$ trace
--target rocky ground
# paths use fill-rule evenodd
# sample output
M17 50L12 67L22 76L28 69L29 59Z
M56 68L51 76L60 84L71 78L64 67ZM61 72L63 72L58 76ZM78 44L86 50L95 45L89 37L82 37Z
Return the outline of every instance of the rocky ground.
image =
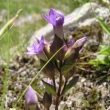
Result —
M85 44L82 52L77 63L77 72L80 76L78 83L67 93L65 95L62 99L62 101L59 107L59 110L107 110L105 109L110 110L110 67L107 67L104 71L98 70L94 66L89 64L90 59L91 59L95 58L96 54L99 50L99 46L102 42L102 40L104 44L108 44L107 36L103 31L103 30L99 24L95 22L90 25L83 25L79 27L76 25L68 27L68 31L65 31L65 38L67 38L68 42L71 38L76 40L84 36L87 36L87 40ZM35 57L30 57L18 55L14 59L10 61L9 66L8 85L8 89L5 103L4 103L6 108L8 109L13 107L16 102L17 99L21 94L25 88L26 87L27 87L29 83L35 75L39 70L39 62L37 58ZM40 96L38 94L39 101L41 100L41 97L44 91L44 87L41 81L41 79L45 78L44 74L40 72L40 74L33 83L32 85L33 87ZM0 74L0 97L1 97L2 96L3 84L3 79L5 75L6 66L6 62L5 61L1 61ZM24 95L22 99L17 105L17 110L24 110L25 104L24 99ZM54 105L52 105L50 109L50 110L54 110ZM107 21L109 26L109 20L105 19L105 21ZM43 107L42 106L39 102L39 106ZM2 99L0 98L0 102L1 102ZM93 6L97 7L96 5ZM84 21L84 16L83 19Z
M71 38L75 39L79 39L81 37L85 34L88 37L81 54L76 66L77 70L77 72L80 76L80 78L77 84L67 93L65 95L62 99L62 101L59 107L59 110L105 110L105 109L109 110L110 102L110 78L109 80L110 74L110 67L106 69L104 73L102 72L104 71L97 71L97 69L88 63L91 58L92 60L94 54L99 50L100 40L100 35L104 35L102 29L99 24L94 24L91 26L85 26L81 28L73 27L72 27L66 32L65 37L67 36L68 40ZM15 104L17 99L21 94L25 88L39 70L39 63L37 58L35 57L19 56L18 54L14 60L10 61L9 69L8 84L8 88L6 100L5 105L6 108L12 108L14 104ZM42 72L36 79L33 84L32 84L38 94L42 95L43 94L44 88L43 83L42 85L41 79L45 78L45 77ZM6 64L4 61L0 69L0 98L2 95L3 83L3 79L5 72L5 68ZM23 110L25 106L24 97L23 98L16 106L20 109L18 110ZM50 110L54 110L54 105L52 105ZM40 101L41 97L39 96L38 96ZM41 103L39 105L42 107ZM104 76L103 77L103 78L100 77ZM97 31L95 30L98 29Z

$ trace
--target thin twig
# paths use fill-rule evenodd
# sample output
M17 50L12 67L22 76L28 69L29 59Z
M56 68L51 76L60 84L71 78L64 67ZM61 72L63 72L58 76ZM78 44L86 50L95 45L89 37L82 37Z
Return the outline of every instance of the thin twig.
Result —
M84 68L76 66L76 68L77 68L84 71L89 72L95 73L94 72L96 71L92 70L88 70Z

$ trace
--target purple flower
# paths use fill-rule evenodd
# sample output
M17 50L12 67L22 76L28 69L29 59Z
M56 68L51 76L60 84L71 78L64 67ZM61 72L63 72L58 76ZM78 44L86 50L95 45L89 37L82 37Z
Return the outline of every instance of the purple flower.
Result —
M37 96L35 92L31 86L29 86L26 92L25 96L26 104L29 105L36 105L38 102Z
M75 42L76 41L72 40L70 41L68 46L71 47Z
M48 59L44 51L44 47L46 50L47 43L44 39L44 37L42 36L40 41L36 39L37 41L36 40L33 44L33 46L31 46L27 47L28 52L23 53L25 54L30 55L37 55L38 59L40 59L45 61L49 60Z
M58 26L62 26L64 23L64 15L62 13L51 8L50 7L49 17L48 17L44 14L42 14L43 18L49 23L50 23L54 26L57 27Z
M87 37L84 37L79 39L74 43L73 48L80 48L81 50L81 48L84 44L85 41Z
M84 38L78 39L75 43L71 43L70 41L70 44L71 46L68 48L66 53L65 54L64 60L65 59L67 61L75 61L82 49L82 47L84 44L86 40L86 37L82 37ZM72 44L73 45L71 45L71 44Z
M43 18L49 23L51 23L53 25L54 33L55 34L62 39L63 39L63 29L64 19L64 15L62 13L51 8L50 7L49 17L48 17L44 14L42 14Z
M59 11L55 10L52 8L50 8L49 16L47 16L44 14L42 14L42 17L49 23L53 25L54 33L55 34L62 39L63 39L63 24L72 18L72 16L65 19L63 13L62 13Z
M38 54L42 52L44 48L44 37L42 35L40 42L39 40L39 44L36 40L33 44L33 46L31 46L27 47L28 52L25 52L25 54L30 55Z
M51 82L50 78L47 78L45 82L49 83L47 84L52 84L52 80Z

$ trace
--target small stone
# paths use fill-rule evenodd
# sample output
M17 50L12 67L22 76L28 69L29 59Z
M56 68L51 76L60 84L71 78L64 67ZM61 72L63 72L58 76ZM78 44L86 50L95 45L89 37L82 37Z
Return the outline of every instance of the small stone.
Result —
M17 110L15 108L11 108L8 110Z
M21 74L22 77L26 75L28 73L25 71L24 70Z
M81 78L81 83L85 82L87 80L83 78L82 80Z

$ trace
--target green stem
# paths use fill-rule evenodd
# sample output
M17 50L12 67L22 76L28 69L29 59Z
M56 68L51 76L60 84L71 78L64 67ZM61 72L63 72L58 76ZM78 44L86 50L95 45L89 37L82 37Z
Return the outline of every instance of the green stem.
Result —
M61 94L62 96L65 89L67 83L67 79L64 84L64 86Z
M9 54L10 44L10 35L8 32L7 41L7 45L8 43L7 48L7 56L6 57L7 63L5 71L5 78L3 83L4 83L3 93L1 106L1 110L5 109L4 108L5 99L7 92L8 81L9 67L10 53ZM9 15L10 17L9 13L10 11L9 6L9 2L11 1L7 0L7 9L8 11L7 16L7 20L9 20Z
M56 87L55 78L54 76L52 80L53 80L53 83L55 91L56 91Z
M60 72L60 77L59 82L60 80L59 84L58 95L56 101L56 103L55 110L58 110L58 108L60 101L61 90L62 84L62 75L60 70L59 74Z
M60 79L58 92L58 96L60 96L61 91L62 79L62 75L60 71Z
M62 47L49 59L41 69L35 76L31 81L29 85L31 85L36 78L40 73L47 65L55 56L59 51L60 53L60 50L65 46ZM28 86L23 92L19 98L18 99L15 105L14 104L14 109L19 101L20 101L22 97L25 93L28 88Z
M59 95L56 100L56 103L55 110L58 110L59 102Z

